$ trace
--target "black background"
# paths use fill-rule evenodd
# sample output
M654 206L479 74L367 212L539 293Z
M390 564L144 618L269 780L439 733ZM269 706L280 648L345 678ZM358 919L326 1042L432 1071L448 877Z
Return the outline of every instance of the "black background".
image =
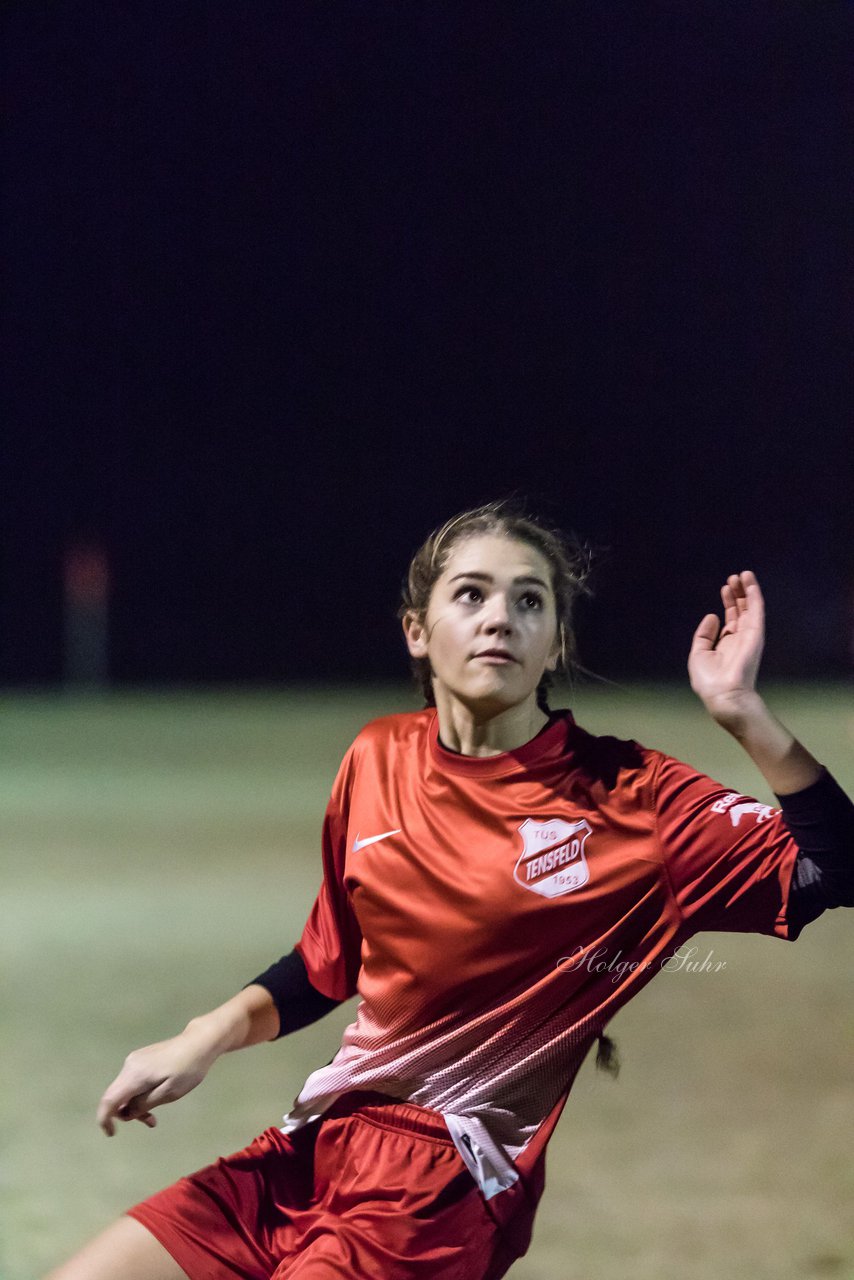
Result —
M769 673L807 676L849 669L852 600L850 398L851 49L854 6L847 3L313 3L100 4L81 2L3 7L4 375L0 681L53 682L62 675L62 556L86 538L105 547L111 564L111 672L117 682L404 677L407 667L393 610L410 553L431 528L461 507L514 492L600 549L595 598L580 614L582 660L599 673L681 677L691 631L732 569L756 568L770 601Z

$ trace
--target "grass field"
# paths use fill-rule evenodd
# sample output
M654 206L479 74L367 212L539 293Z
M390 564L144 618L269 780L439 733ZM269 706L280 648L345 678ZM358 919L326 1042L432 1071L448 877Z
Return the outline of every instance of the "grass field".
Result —
M241 693L121 695L89 700L43 695L3 697L0 807L3 817L2 1235L0 1273L4 1280L32 1280L132 1202L277 1122L310 1070L332 1057L352 1004L288 1039L221 1059L201 1089L159 1115L157 1130L125 1125L111 1142L93 1124L96 1101L130 1049L173 1033L193 1014L221 1002L295 942L317 889L320 821L338 761L360 725L379 714L417 705L405 688ZM825 914L793 945L769 938L706 934L699 943L727 966L715 974L661 974L610 1026L625 1064L616 1082L584 1066L550 1149L550 1178L531 1252L511 1272L515 1280L793 1280L805 1277L854 1278L854 994L854 916L844 911ZM745 792L770 800L761 778L686 691L648 687L583 690L573 701L581 724L663 748ZM843 687L771 689L767 699L850 791L854 786L854 706Z

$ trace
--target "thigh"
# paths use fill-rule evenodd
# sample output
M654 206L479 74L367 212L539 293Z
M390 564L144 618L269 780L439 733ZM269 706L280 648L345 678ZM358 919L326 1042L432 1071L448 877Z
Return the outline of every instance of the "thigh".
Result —
M50 1273L46 1280L186 1280L186 1274L170 1254L145 1227L127 1216L118 1220L88 1243L66 1263Z
M292 1139L276 1129L269 1129L244 1149L182 1179L131 1208L127 1213L155 1236L191 1280L269 1280L284 1253L293 1250L306 1220L312 1221L313 1131L302 1131Z

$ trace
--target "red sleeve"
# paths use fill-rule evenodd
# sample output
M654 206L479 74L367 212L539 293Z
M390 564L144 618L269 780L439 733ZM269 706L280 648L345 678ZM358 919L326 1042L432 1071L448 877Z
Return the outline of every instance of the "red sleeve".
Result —
M343 1001L356 993L361 961L361 932L344 885L348 808L354 768L354 748L351 747L340 767L327 808L322 833L323 882L296 948L303 960L310 983L318 991L332 999Z
M656 779L656 812L659 837L669 879L681 914L695 931L757 932L794 941L799 931L787 922L788 895L798 849L783 820L780 811L727 788L670 757L661 757Z

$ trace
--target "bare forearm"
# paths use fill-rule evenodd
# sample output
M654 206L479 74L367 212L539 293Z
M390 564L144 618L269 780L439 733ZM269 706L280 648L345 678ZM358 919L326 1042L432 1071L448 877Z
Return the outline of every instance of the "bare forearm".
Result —
M714 719L735 738L757 766L776 795L787 795L804 790L818 780L822 771L820 765L810 753L771 712L759 694L754 691L748 695L742 695L737 702L731 701L724 714L717 708L707 705L707 709Z
M209 1012L192 1019L185 1031L186 1035L201 1039L215 1056L274 1039L279 1032L279 1015L270 993L260 986L250 985L222 1005Z
M223 1053L274 1038L278 1031L279 1019L272 997L262 988L252 985L219 1007L190 1021L183 1032L167 1040L130 1052L119 1074L102 1096L98 1109L98 1122L109 1137L113 1135L116 1120L138 1120L153 1128L156 1122L151 1109L182 1097L200 1084L217 1058Z

